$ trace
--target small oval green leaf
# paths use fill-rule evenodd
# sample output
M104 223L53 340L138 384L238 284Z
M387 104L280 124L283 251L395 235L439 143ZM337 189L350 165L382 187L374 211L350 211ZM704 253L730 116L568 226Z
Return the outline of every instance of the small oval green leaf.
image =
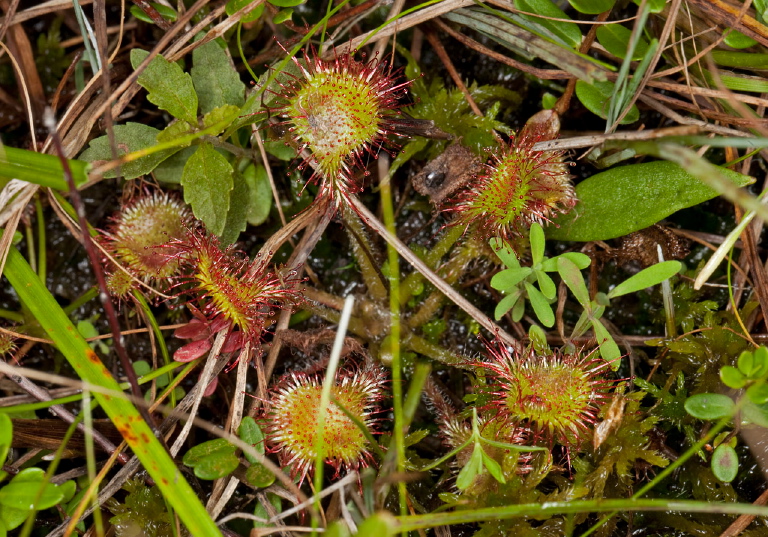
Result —
M522 294L521 290L517 289L517 290L509 295L505 296L497 305L495 309L494 316L497 321L501 319L507 312L515 308Z
M501 240L495 237L490 239L489 243L492 249L503 263L509 268L519 268L520 264L515 252L510 248Z
M230 0L225 7L225 11L228 16L231 16L242 8L251 3L257 0ZM263 14L265 7L264 3L262 3L240 19L241 23L247 23L255 21Z
M723 40L725 44L735 49L742 49L751 47L757 44L757 41L735 30L730 30L732 31L727 32Z
M711 462L712 471L716 478L724 482L729 483L736 478L738 471L738 457L734 448L726 444L721 444L714 451Z
M576 49L580 46L582 38L582 34L577 24L554 19L565 19L570 20L567 14L549 0L515 0L515 7L521 11L541 16L523 15L523 18L542 27L560 40L569 47ZM546 19L541 17L551 17Z
M42 479L36 481L26 482L28 481L16 482L14 479L0 490L0 504L13 509L26 510L43 510L54 506L63 500L64 494L58 486L49 483L45 483Z
M605 47L608 52L622 59L626 57L632 31L620 24L615 24L603 25L599 26L596 32L596 36L601 45ZM633 61L639 61L643 59L648 50L649 44L647 40L641 37L636 46L632 58Z
M237 432L242 441L251 445L259 453L264 454L265 450L264 441L265 437L260 427L252 417L246 415L242 420ZM257 464L258 461L251 455L244 453L246 460L252 464Z
M239 464L238 458L232 453L220 453L202 459L199 463L194 466L194 473L199 479L210 480L218 479L228 475L236 469Z
M246 472L246 480L252 485L257 488L265 488L271 485L275 482L275 475L263 465L257 463L251 465Z
M225 439L221 438L217 438L197 445L187 451L182 460L183 463L188 466L194 466L200 463L205 459L211 456L218 456L222 454L233 454L236 450L235 446L230 443Z
M0 469L5 462L12 440L12 430L13 432L12 422L10 418L7 414L0 414Z
M768 402L768 386L764 383L759 383L751 386L747 389L746 393L750 400L757 405L762 405Z
M615 3L615 0L569 0L570 5L579 12L586 14L591 14L596 15L607 11L611 9Z
M714 420L726 417L732 416L735 410L735 402L729 397L721 394L707 393L693 395L686 400L684 405L687 412L692 416L699 419L710 420Z
M272 19L274 24L281 24L291 19L293 14L293 8L286 8L278 12Z
M722 382L727 386L734 389L742 389L746 384L747 380L740 370L730 366L723 366L720 371L720 377Z
M576 94L578 98L586 108L596 115L603 119L607 119L607 113L613 93L614 83L607 81L598 81L593 84L589 84L579 79L576 84ZM639 119L639 110L634 104L620 124L629 124L633 123Z
M274 5L274 6L283 8L290 7L294 7L303 4L306 0L268 0L270 4Z

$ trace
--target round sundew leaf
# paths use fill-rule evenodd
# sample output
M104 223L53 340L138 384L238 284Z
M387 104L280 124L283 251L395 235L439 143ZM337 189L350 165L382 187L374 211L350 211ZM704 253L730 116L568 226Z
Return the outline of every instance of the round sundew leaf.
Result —
M738 369L731 366L723 366L720 371L720 377L722 382L727 386L734 389L742 389L746 384L747 380L743 373Z
M681 209L693 206L715 197L719 194L676 164L668 161L656 161L647 163L620 166L592 176L575 187L579 201L572 211L553 220L554 225L547 226L547 238L583 242L616 238L650 226ZM750 177L722 168L720 172L738 186L744 186L753 182Z
M715 450L712 456L711 465L713 473L718 480L729 483L736 478L738 471L738 456L734 448L726 444L720 444Z
M622 59L626 56L630 40L631 30L620 24L615 24L603 25L599 26L596 32L597 39L610 53ZM638 61L645 57L648 50L649 45L647 40L641 37L635 48L632 60Z
M716 420L725 417L732 416L735 410L735 403L730 397L721 394L707 393L693 395L686 400L684 405L687 412L692 416L699 419L710 420Z

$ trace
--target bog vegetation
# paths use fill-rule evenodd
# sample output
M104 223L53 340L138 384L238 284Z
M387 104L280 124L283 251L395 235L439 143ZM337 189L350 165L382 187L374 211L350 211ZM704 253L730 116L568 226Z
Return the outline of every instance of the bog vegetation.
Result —
M0 535L210 536L322 533L332 535L620 536L757 536L767 534L765 435L768 422L768 284L762 247L768 79L768 2L533 0L354 1L246 0L27 5L9 0L0 19L0 214L3 285L0 300Z

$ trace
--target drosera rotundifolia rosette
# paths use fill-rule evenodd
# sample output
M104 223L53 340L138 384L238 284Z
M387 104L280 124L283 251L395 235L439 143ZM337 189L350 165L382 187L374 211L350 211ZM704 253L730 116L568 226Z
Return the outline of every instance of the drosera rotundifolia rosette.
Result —
M490 155L490 162L483 165L484 169L469 186L460 192L447 203L443 210L455 214L451 224L460 226L484 239L498 237L507 245L513 245L515 240L525 235L531 224L535 222L544 225L557 213L565 213L574 207L577 201L568 165L560 151L534 151L533 146L538 139L524 131Z
M541 353L530 348L518 354L497 341L486 343L487 359L476 364L492 374L491 401L486 410L493 412L503 422L520 424L530 428L533 442L551 446L558 443L568 448L578 449L591 433L590 427L596 423L600 410L608 401L617 381L607 377L611 370L610 363L602 359L596 349L589 352L576 350L572 354L557 350Z
M216 334L227 329L229 333L224 352L232 352L242 347L244 343L261 341L265 329L271 324L275 309L290 307L301 301L300 280L293 270L284 276L270 270L258 258L250 262L244 253L231 246L222 250L218 238L206 232L203 226L199 225L187 230L185 238L174 242L171 246L178 251L178 257L181 263L180 275L176 278L177 294L187 296L195 318L186 326L176 332L176 337L192 341L178 350L173 357L178 361L190 361L204 354L211 348L211 341Z
M164 283L178 271L180 260L174 255L175 251L169 243L183 237L193 218L190 208L175 195L157 190L153 192L143 192L125 204L113 217L108 229L100 236L100 241L106 253L126 270L115 267L112 261L107 261L108 271L107 283L109 291L116 297L125 297L134 286L133 278L148 282Z
M388 63L377 58L356 60L353 53L338 54L331 60L324 60L311 48L302 59L292 58L299 74L291 74L285 71L278 77L279 105L275 111L284 120L303 160L299 167L312 166L313 172L310 180L320 184L319 198L329 197L337 207L362 190L363 186L357 175L362 171L367 175L365 157L377 158L391 134L397 134L400 115L401 99L405 97L410 81L398 82L399 71L388 71Z
M326 410L321 447L324 459L335 471L336 475L369 466L374 460L365 435L360 428L341 408L345 409L370 431L376 432L380 402L384 397L386 378L383 368L374 364L367 364L360 367L348 366L336 372L331 389L331 400ZM315 373L291 372L276 382L265 405L264 415L267 451L277 454L281 466L289 468L292 478L298 477L300 484L312 471L318 454L316 443L318 418L323 387L323 377Z

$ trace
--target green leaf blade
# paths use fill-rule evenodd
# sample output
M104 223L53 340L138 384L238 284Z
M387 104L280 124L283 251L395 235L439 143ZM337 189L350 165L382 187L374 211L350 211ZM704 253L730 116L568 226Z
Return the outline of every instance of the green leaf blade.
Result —
M714 451L711 462L712 471L716 478L726 483L732 482L736 477L738 473L738 456L734 448L726 444L721 444Z
M227 105L232 105L240 107L244 104L245 86L226 52L217 42L213 40L193 50L192 60L193 66L190 72L192 82L199 100L200 113L206 114L217 108Z
M198 98L190 75L183 72L180 66L175 63L170 62L160 55L152 59L148 66L138 77L138 83L148 91L148 100L160 108L166 111L176 118L183 119L193 124L197 123ZM136 68L150 53L140 49L133 49L130 54L132 66Z
M118 157L157 145L161 131L142 124L130 122L123 125L114 126L114 132L116 151L114 156ZM178 151L177 148L158 151L123 164L119 168L119 173L126 179L134 179L147 174L154 170L158 165ZM113 156L108 136L102 136L91 141L88 148L80 155L81 159L89 162L94 166L113 160ZM117 176L118 170L110 170L104 174L104 178L113 178Z
M203 221L209 231L219 236L224 232L228 213L230 208L230 192L234 189L233 169L227 160L210 143L203 143L189 159L184 167L181 182L184 188L184 200L191 206L196 217Z
M613 298L636 292L649 287L659 284L677 274L682 268L682 264L678 261L666 261L648 267L619 284L608 293L608 298Z
M158 486L192 534L201 537L220 536L221 532L208 514L197 496L179 471L171 458L133 404L126 398L99 392L92 393ZM10 248L4 273L22 301L28 308L73 368L83 380L118 395L122 392L119 385L87 343L77 332L75 327L26 261L15 248Z
M687 399L685 403L685 410L692 416L699 419L710 420L714 420L732 416L735 410L735 403L730 397L721 394L707 393L693 395Z
M571 212L552 221L559 227L551 225L547 228L547 237L553 239L585 242L619 237L650 226L679 210L701 203L718 195L716 191L709 187L674 163L666 161L656 161L647 163L622 166L594 175L577 185L576 192L579 202ZM736 185L743 186L751 182L751 178L725 169L719 171Z

